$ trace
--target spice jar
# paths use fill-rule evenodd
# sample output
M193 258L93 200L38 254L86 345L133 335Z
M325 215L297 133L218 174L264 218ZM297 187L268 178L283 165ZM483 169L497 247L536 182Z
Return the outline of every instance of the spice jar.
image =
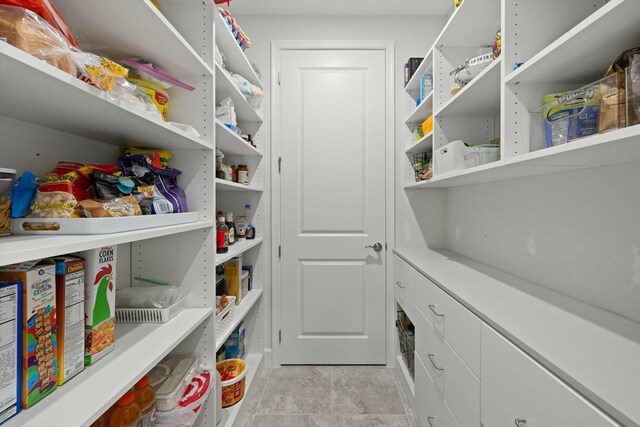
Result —
M238 166L234 165L231 166L231 171L232 181L234 182L238 182Z
M237 182L241 184L248 185L249 183L249 171L247 165L238 165L238 180Z

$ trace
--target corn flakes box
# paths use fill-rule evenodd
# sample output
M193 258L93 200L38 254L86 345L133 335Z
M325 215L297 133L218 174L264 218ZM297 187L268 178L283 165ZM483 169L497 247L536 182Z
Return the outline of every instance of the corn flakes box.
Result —
M22 369L22 405L23 409L31 407L56 390L58 381L56 301L55 263L52 259L45 259L38 261L33 261L2 267L0 271L0 280L20 280L23 284Z
M106 246L101 248L83 252L79 255L85 260L85 327L84 366L90 366L108 354L113 351L115 338L115 303L117 246Z

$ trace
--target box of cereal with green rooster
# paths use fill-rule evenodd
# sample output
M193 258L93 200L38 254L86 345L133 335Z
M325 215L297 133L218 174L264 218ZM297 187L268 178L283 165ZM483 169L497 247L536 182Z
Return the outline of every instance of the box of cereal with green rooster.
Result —
M85 269L86 273L85 284L85 366L90 366L108 354L113 351L115 338L115 303L117 246L109 246L83 252L79 255L85 259Z
M56 390L58 373L57 358L56 288L55 277L55 262L49 259L38 260L2 267L0 271L0 280L19 280L23 282L22 375L22 407L26 409L32 406L51 393Z

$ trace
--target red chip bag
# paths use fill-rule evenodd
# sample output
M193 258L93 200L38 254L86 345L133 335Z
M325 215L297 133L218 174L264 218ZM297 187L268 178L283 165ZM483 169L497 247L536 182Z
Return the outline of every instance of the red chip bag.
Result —
M57 166L42 179L31 206L30 218L50 218L83 217L82 211L78 207L79 201L94 197L94 188L87 174L90 169L79 163L65 162L59 162Z
M79 47L78 43L75 39L70 29L58 11L50 0L0 0L0 5L17 6L32 11L48 21L50 25L62 33L69 42L75 47Z

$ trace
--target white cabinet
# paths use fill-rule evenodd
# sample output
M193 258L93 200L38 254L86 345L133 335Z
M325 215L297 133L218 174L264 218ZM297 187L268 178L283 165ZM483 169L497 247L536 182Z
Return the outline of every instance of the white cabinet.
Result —
M422 427L458 427L451 413L442 400L436 389L434 384L428 374L424 364L419 356L416 354L415 393L415 414L418 424Z
M551 373L488 326L482 325L482 422L485 427L498 427L518 425L525 427L576 426L585 427L620 426L588 402Z
M422 275L397 256L394 256L394 293L395 299L412 321L416 317L415 303L414 303L416 296L415 297L416 288L420 280L425 278Z

